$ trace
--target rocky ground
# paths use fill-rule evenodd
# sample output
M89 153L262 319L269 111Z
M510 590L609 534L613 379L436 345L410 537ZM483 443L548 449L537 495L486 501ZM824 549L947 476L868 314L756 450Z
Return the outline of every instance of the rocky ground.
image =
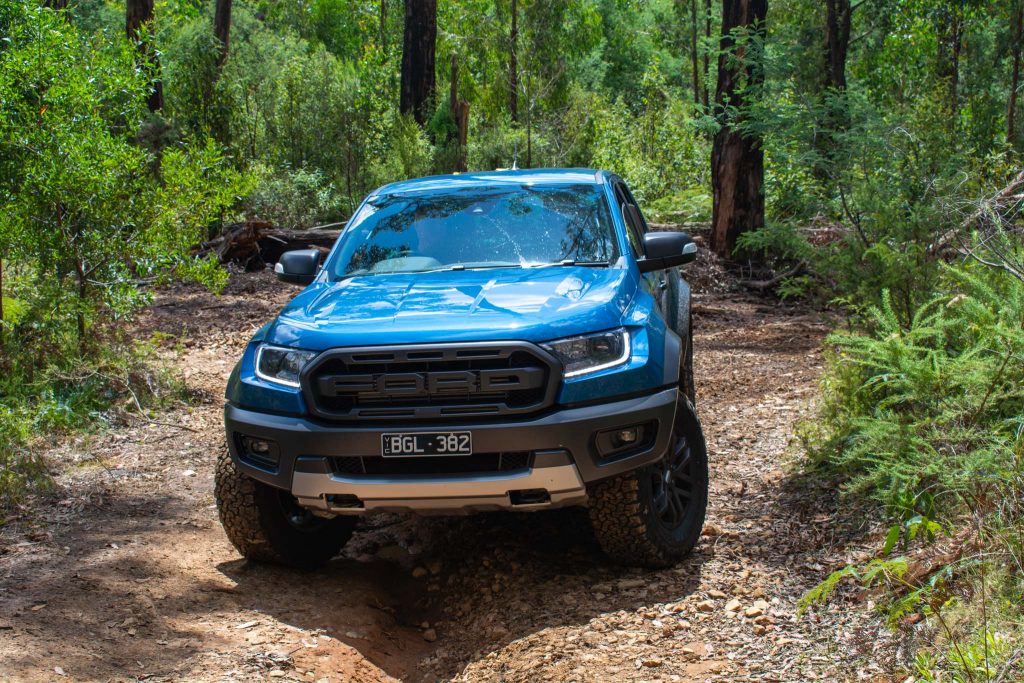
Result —
M0 526L0 679L20 681L77 680L298 680L302 681L565 680L734 681L893 680L902 649L861 607L837 608L797 617L796 600L831 570L874 547L866 530L837 514L831 490L795 475L794 423L809 410L821 368L820 344L829 326L815 312L736 292L720 280L702 287L695 300L698 407L708 438L712 472L711 504L702 544L688 561L668 571L624 570L605 561L572 512L445 519L384 516L366 520L342 556L315 574L247 564L239 558L220 530L213 499L212 467L221 443L222 384L250 334L271 317L293 292L262 273L236 276L222 298L185 286L163 292L141 320L140 335L159 330L182 336L174 360L199 399L191 406L58 445L47 455L59 477L57 494L32 501Z

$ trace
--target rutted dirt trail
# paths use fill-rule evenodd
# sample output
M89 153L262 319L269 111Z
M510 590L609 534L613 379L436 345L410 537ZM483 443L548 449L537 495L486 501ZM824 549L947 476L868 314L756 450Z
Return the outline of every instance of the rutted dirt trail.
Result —
M708 438L712 466L711 506L704 538L689 561L671 570L647 572L617 568L602 558L571 512L444 519L383 516L367 521L341 557L314 574L245 564L228 543L217 521L211 481L216 452L222 446L222 384L249 336L294 293L262 273L235 277L223 298L182 287L163 293L144 317L140 331L187 332L179 362L189 383L202 397L197 405L161 415L160 424L142 422L62 445L49 454L60 473L58 494L34 502L0 529L0 678L7 680L256 680L347 681L464 679L469 680L831 680L881 675L856 666L865 659L853 629L834 631L857 617L832 612L825 623L795 618L795 600L845 556L833 532L830 496L795 484L785 467L795 422L815 394L825 325L810 312L736 294L700 294L695 301L698 407Z

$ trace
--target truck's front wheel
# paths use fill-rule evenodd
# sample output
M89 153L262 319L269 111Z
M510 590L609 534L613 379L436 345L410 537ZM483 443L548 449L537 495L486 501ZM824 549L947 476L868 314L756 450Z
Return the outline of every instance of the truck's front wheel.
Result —
M300 507L290 493L259 482L239 471L227 451L219 456L215 476L215 496L222 525L230 541L245 558L253 561L278 563L305 569L311 569L323 564L338 554L353 532L356 519L349 517L321 518Z
M687 555L698 541L704 522L708 491L708 462L705 442L701 428L689 401L680 394L669 451L659 463L597 483L590 491L590 516L592 527L604 551L615 560L628 565L663 567L673 564Z

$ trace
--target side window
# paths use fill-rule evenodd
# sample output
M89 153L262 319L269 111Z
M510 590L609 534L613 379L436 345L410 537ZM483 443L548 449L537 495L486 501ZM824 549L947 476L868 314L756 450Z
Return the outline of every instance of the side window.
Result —
M622 188L625 196L630 203L636 206L642 224L639 227L641 234L645 234L648 230L646 219L643 215L641 208L640 210L639 204L635 199L628 188L623 184Z
M635 220L630 213L625 210L627 205L632 204L632 198L628 191L622 183L617 183L615 187L615 193L617 202L627 227L627 236L635 258L640 258L643 254L643 226L636 224Z

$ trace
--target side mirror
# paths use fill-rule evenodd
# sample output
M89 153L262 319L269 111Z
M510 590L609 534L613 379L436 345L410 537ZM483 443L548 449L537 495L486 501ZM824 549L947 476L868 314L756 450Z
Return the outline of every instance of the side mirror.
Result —
M274 271L278 279L291 284L308 285L314 280L319 270L321 253L315 249L289 251L283 253L276 265Z
M645 258L638 260L639 270L644 273L676 267L695 260L697 256L697 246L687 232L652 232L644 235L644 244Z

